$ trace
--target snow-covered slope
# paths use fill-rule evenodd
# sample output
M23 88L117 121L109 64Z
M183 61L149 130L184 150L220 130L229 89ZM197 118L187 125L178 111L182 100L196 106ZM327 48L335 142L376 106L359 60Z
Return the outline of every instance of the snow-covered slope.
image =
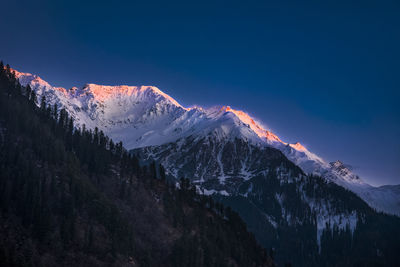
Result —
M22 85L29 85L36 91L39 100L44 95L47 103L52 105L57 104L58 108L65 108L79 126L85 125L89 128L97 127L102 130L116 141L122 141L127 149L132 149L152 146L153 147L190 138L202 138L212 136L215 142L225 142L237 139L243 140L256 147L270 146L283 152L288 159L300 167L304 172L317 174L356 193L366 201L370 206L385 212L400 215L400 195L398 190L394 190L390 187L372 187L364 182L348 168L340 162L329 163L308 150L299 143L291 144L285 142L246 113L227 106L215 107L206 109L199 107L185 108L172 98L155 87L151 86L105 86L93 84L67 89L59 87L53 87L36 75L15 71L16 75ZM224 172L220 172L221 183L226 179ZM243 166L243 170L249 169L249 166ZM218 154L215 155L218 163ZM220 166L221 171L225 168Z

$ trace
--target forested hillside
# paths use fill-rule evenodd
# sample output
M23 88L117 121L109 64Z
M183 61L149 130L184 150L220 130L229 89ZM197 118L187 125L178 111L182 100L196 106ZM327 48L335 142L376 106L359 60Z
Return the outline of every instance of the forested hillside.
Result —
M166 182L164 169L154 163L147 166L140 166L137 159L124 150L122 143L115 143L98 130L75 129L73 121L64 110L59 110L57 106L46 106L46 99L37 99L34 91L19 84L8 66L0 65L0 266L273 266L272 260L247 231L245 225L238 215L229 208L225 208L208 197L198 195L188 180L182 178L179 189Z

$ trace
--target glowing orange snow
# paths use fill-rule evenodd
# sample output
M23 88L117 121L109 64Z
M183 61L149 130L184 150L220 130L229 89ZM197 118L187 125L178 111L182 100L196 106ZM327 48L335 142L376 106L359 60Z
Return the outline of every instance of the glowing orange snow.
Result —
M88 84L87 86L90 90L90 91L97 100L102 101L106 100L113 96L113 95L117 93L120 94L131 95L137 93L141 93L147 90L151 90L167 99L175 105L183 108L177 101L157 88L158 87L150 86L139 86L141 87L123 85L117 86L108 86L93 84Z
M291 147L297 150L302 151L306 151L307 149L302 145L298 142L295 144L290 144Z
M119 94L130 95L144 93L147 91L151 91L158 95L161 95L171 103L188 111L192 109L204 110L200 107L196 107L186 108L182 106L173 98L163 92L156 87L152 86L139 86L141 87L124 85L116 86L108 86L93 84L87 84L84 88L88 89L87 93L91 93L96 100L104 102L103 101L110 99ZM264 138L268 141L280 142L285 145L287 145L299 151L308 151L305 147L299 143L291 144L284 142L275 134L265 129L245 112L233 109L229 106L222 106L221 111L234 113L243 123L248 125L260 138ZM21 76L29 76L32 74L19 72L14 69L17 79ZM68 94L68 91L61 87L52 87L56 90L64 94ZM38 76L34 75L35 81L39 83L48 84ZM74 90L77 88L73 88L69 90Z
M282 141L278 136L271 132L265 129L251 118L248 114L242 111L233 109L229 106L223 106L221 110L223 111L230 112L234 113L243 123L248 124L253 131L260 137L262 138L266 138L267 140L274 141L282 143L286 145L290 145L293 148L299 151L306 151L307 149L302 145L298 142L295 144L289 144L285 142Z

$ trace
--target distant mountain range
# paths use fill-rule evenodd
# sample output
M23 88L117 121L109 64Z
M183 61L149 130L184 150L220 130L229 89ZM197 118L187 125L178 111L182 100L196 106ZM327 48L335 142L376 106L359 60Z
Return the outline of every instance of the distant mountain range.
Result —
M261 244L265 247L277 249L277 262L285 259L299 266L323 266L320 262L333 262L342 266L369 261L386 264L388 258L398 257L392 253L396 245L390 240L398 236L399 217L381 214L377 211L400 216L400 199L399 186L388 186L375 187L366 183L345 164L340 161L328 163L299 143L292 144L284 142L276 135L246 113L226 106L208 108L196 107L186 108L156 87L148 86L107 86L92 84L67 89L53 86L35 75L14 71L22 86L29 86L37 93L39 106L42 98L48 104L67 111L78 126L88 129L98 128L115 140L123 142L124 147L139 157L142 163L156 162L162 164L170 181L176 182L182 177L189 178L201 194L209 195L238 212Z
M74 122L65 110L57 110L41 101L38 108L35 92L19 85L8 67L4 68L0 60L0 267L23 267L28 266L55 267L59 266L92 267L164 266L169 267L204 266L209 267L242 266L275 267L272 256L247 229L245 222L230 208L215 202L214 197L197 194L195 186L183 178L178 187L166 180L162 166L152 163L148 166L140 164L137 158L123 149L120 142L116 144L101 131L74 128Z
M30 85L32 89L36 91L38 97L45 96L46 102L52 105L57 104L59 108L65 108L78 124L91 128L98 127L115 140L121 141L128 150L149 147L154 147L171 143L181 144L188 139L200 140L206 138L213 138L215 142L223 143L237 139L242 140L255 147L272 147L278 149L291 161L302 169L306 174L310 173L318 175L356 193L373 208L386 213L400 215L400 197L398 186L387 185L379 187L375 187L368 184L355 174L346 165L339 161L329 163L308 150L301 143L290 144L285 142L246 113L226 106L208 108L196 107L185 108L174 99L157 88L152 86L107 86L92 84L87 84L82 87L74 87L69 89L54 87L36 75L15 71L17 77L22 85ZM214 174L213 178L219 178L221 185L227 180L235 178L246 180L255 175L250 158L244 159L240 162L241 172L233 175L223 165L221 161L221 150L214 152L215 160L213 170ZM165 164L169 175L178 178L179 166L164 159L158 158ZM211 176L199 170L191 178L198 182L206 180Z

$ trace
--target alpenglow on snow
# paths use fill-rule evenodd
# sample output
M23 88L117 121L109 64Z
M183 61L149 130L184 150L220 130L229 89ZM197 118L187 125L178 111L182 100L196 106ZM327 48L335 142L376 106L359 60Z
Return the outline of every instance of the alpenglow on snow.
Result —
M152 86L108 86L92 84L87 84L82 87L75 87L68 89L60 87L54 87L36 75L15 71L16 76L23 87L29 85L36 91L38 98L45 96L46 102L51 105L57 104L58 108L64 108L74 119L78 126L84 125L89 128L97 127L116 141L121 141L128 150L171 143L190 137L203 137L212 135L219 141L239 139L259 147L268 146L280 150L291 161L297 165L306 173L313 173L321 176L356 193L372 207L383 212L400 215L400 195L396 186L390 186L374 187L366 183L345 165L339 161L329 163L311 152L299 143L291 144L285 142L246 113L226 106L208 108L196 107L183 107L174 99L157 88ZM248 177L253 174L246 172L247 166L243 166L243 177ZM220 173L221 183L225 180L228 174ZM223 191L214 191L221 194L227 194Z

